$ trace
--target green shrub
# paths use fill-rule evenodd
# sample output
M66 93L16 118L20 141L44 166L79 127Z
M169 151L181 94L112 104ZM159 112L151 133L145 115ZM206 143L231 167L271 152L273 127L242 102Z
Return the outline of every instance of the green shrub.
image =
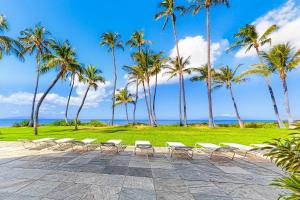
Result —
M107 126L107 124L103 122L96 120L91 120L91 121L87 123L86 123L81 124L85 126L98 127L103 127Z
M28 120L24 120L24 121L17 123L15 123L11 126L14 127L27 127L29 125L30 121Z
M285 189L290 191L290 193L282 194L279 197L279 199L292 200L300 199L300 136L299 132L292 134L292 138L286 139L277 139L273 142L269 144L274 147L264 148L269 150L269 153L265 154L267 156L271 158L271 160L275 162L277 166L283 168L281 169L288 173L285 177L274 179L271 185Z
M73 120L68 122L68 125L65 120L60 120L52 122L46 125L51 126L74 126L74 121ZM81 123L78 119L78 125L82 124Z

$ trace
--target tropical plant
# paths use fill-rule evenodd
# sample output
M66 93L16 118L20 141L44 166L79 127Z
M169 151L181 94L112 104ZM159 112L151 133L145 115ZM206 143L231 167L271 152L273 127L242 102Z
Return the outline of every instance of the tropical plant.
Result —
M141 82L143 87L145 98L145 100L151 125L156 126L156 122L153 115L152 108L152 100L150 84L151 71L153 66L153 56L154 54L150 49L146 48L147 49L142 49L141 52L139 52L135 53L133 57L136 62L138 67L142 78ZM146 85L147 87L147 92L146 89Z
M22 54L23 48L21 44L16 40L4 35L0 35L0 61L3 57L3 54L9 55L12 54L16 56L18 58L23 61L24 59L23 55ZM3 33L9 30L8 22L7 21L3 15L0 15L0 33Z
M291 138L283 139L277 139L272 142L270 142L268 147L263 148L269 152L264 155L271 158L271 160L275 162L277 166L282 168L283 170L287 172L287 175L281 178L274 179L271 185L285 189L290 191L290 193L280 194L279 199L289 200L300 199L300 158L299 154L300 150L300 140L299 133L295 133L291 135Z
M76 54L74 50L71 46L68 40L63 43L53 41L50 45L51 49L53 49L53 53L47 53L43 55L44 65L42 66L41 73L45 73L52 69L57 69L58 73L55 78L41 97L37 104L35 111L34 120L34 134L37 135L38 133L38 118L40 106L41 106L44 100L48 94L58 81L60 79L66 75L72 67L80 67L80 65L77 61L76 58Z
M23 45L23 49L22 54L24 54L28 52L30 55L35 54L37 65L36 77L34 94L33 98L32 105L30 120L29 126L31 127L33 126L34 116L36 97L39 85L39 81L40 75L42 58L43 54L51 52L50 51L49 46L51 42L50 35L51 35L41 24L37 24L33 29L31 28L26 29L20 33L21 35L19 38L20 43Z
M68 113L71 96L74 88L75 80L75 78L80 76L83 72L82 69L83 71L82 65L76 65L74 66L70 66L69 72L65 75L67 76L62 78L64 79L68 79L66 78L70 77L70 89L67 101L65 112L65 121L67 125L69 123L68 118Z
M115 106L122 105L123 103L125 107L126 117L127 122L129 125L128 110L128 104L130 103L134 103L133 96L127 89L127 87L124 88L119 90L116 95L116 102Z
M87 88L85 92L81 103L77 112L75 116L74 122L75 130L79 129L78 128L78 118L81 111L85 102L87 96L90 89L90 88L94 88L92 89L97 90L98 86L98 84L103 83L105 83L105 79L104 78L101 74L102 72L94 66L92 65L90 65L85 68L82 69L82 73L80 73L79 80L79 81L87 84Z
M124 50L124 44L119 33L108 32L103 34L102 33L100 45L103 46L107 47L109 52L112 52L113 63L114 67L114 85L113 96L112 101L113 99L112 110L112 119L111 123L112 127L114 124L115 98L116 93L117 75L117 68L116 63L115 50L119 48L119 49Z
M153 113L154 121L156 121L156 111L155 107L156 101L157 88L158 80L158 75L161 71L166 65L166 61L167 63L170 59L169 57L165 56L163 56L164 51L162 51L158 53L153 55L152 60L153 58L153 65L151 71L151 76L154 76L155 78L154 88L153 99L153 103L152 107Z
M247 24L239 30L240 31L233 36L237 39L236 40L232 45L229 50L231 50L237 48L244 48L246 49L246 53L252 49L254 48L260 61L260 65L256 65L251 68L244 73L246 75L256 74L261 75L265 78L270 95L272 102L274 110L274 112L278 122L278 126L281 128L285 128L285 126L283 122L280 117L275 97L273 89L271 85L270 79L269 76L274 72L267 66L265 66L265 63L261 54L260 47L264 46L266 44L271 44L271 40L270 36L276 29L277 31L277 26L275 25L270 26L261 36L258 33L255 26L253 25Z
M241 119L237 106L235 98L233 94L232 85L232 83L240 83L245 81L246 79L237 75L238 70L241 66L242 65L238 65L238 66L233 69L232 69L228 66L221 67L217 72L214 77L215 77L215 81L217 85L221 86L225 86L230 92L230 93L233 103L237 119L239 123L241 129L245 127L244 124Z
M279 44L274 46L270 49L268 53L262 53L262 55L266 61L266 65L271 67L275 72L279 73L279 76L282 82L285 99L285 107L288 118L289 126L290 128L294 126L294 122L292 117L290 108L288 90L287 83L286 78L287 80L287 73L293 70L299 65L300 61L300 48L294 52L294 50L289 43L284 43L286 44Z
M135 31L131 37L127 42L126 45L130 45L130 48L134 48L137 47L139 53L141 52L141 48L145 45L151 43L151 41L147 40L144 39L144 32L142 31ZM133 124L135 124L135 116L138 99L138 93L139 83L138 76L134 76L136 77L135 84L136 82L136 89L135 100L133 112ZM130 72L132 76L133 75L135 70L133 70L133 71L128 68Z
M229 0L192 0L190 7L186 10L188 11L192 11L193 15L197 14L201 9L205 8L206 10L206 25L207 45L207 56L208 76L207 84L208 86L208 101L209 121L209 127L213 128L214 127L215 127L213 115L212 102L211 92L212 86L211 66L211 48L210 29L210 10L211 6L224 5L228 6L229 8Z
M163 0L159 5L161 11L156 14L155 17L156 20L160 19L164 17L165 19L162 29L164 30L169 21L170 17L171 19L173 30L173 34L175 42L177 56L176 58L178 59L177 63L179 63L179 68L182 72L182 68L181 63L179 59L181 58L179 48L177 36L176 23L176 11L180 11L182 15L186 11L185 7L180 5L178 7L175 3L175 0ZM186 108L184 105L184 125L187 126ZM182 121L180 121L180 125L182 125ZM184 77L180 77L181 81L183 78ZM179 86L182 87L182 85ZM182 90L184 90L183 87Z
M169 76L169 80L175 77L178 77L179 101L179 115L180 125L182 125L182 102L181 104L182 98L185 99L184 84L184 75L185 73L189 73L192 71L187 67L190 63L190 57L189 57L185 59L182 56L180 59L177 58L173 59L170 60L170 63L165 66L164 67L165 70L164 75L168 75ZM180 65L177 61L180 60Z

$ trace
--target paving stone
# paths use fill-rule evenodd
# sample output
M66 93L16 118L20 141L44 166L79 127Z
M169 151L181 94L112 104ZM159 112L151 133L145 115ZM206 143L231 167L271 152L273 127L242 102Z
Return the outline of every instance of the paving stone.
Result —
M105 186L122 187L124 180L125 176L121 175L99 175L96 179L95 183L96 185Z
M91 186L86 184L72 183L62 183L60 184L49 192L46 196L47 196L47 198L59 200L74 199L81 199L89 189L90 187Z
M17 191L33 182L32 180L26 179L4 179L0 180L0 192L2 193L7 192L12 193Z
M27 195L23 195L12 193L0 193L0 199L3 200L40 200L40 197L36 197Z
M234 200L230 197L226 196L219 196L208 194L193 194L194 199L197 200ZM242 199L245 200L250 200L248 199Z
M149 162L147 160L146 162L140 161L136 161L132 160L134 161L131 160L129 163L129 167L142 168L150 168L151 166Z
M40 178L42 180L48 181L52 181L56 182L54 181L67 182L74 182L79 174L79 173L63 171L54 171L56 172L51 172L47 174Z
M154 178L154 182L155 190L158 191L166 191L183 193L187 192L185 193L189 192L188 189L183 180L174 179L170 179Z
M47 194L55 188L60 184L60 182L42 181L40 181L38 180L24 187L16 193L18 193L18 194L34 196L42 196Z
M154 168L152 169L153 177L156 178L161 178L176 179L180 179L180 177L176 171L171 169L166 169Z
M217 167L226 173L241 174L251 174L250 172L243 169L239 167L235 166L218 166L217 164L216 168Z
M152 178L152 170L148 168L134 168L130 167L128 171L128 174L126 175L130 176L143 177L147 177Z
M119 200L156 200L156 196L154 192L154 191L145 190L132 188L123 188L120 194L120 196Z
M181 193L177 192L163 192L159 191L158 193L157 191L157 200L194 200L194 198L190 193L180 192Z
M154 168L167 169L174 169L173 165L171 163L167 162L164 162L157 161L149 163L151 164L151 168L154 169Z
M121 191L121 187L114 187L102 186L92 185L89 189L87 193L84 195L82 199L87 200L117 200L119 199L119 195Z
M124 160L112 159L114 160L110 160L110 163L109 161L108 165L115 166L123 166L128 167L129 165L129 160Z
M102 173L104 174L123 175L127 175L128 171L128 167L120 166L106 166L105 168L104 166Z
M154 190L153 179L144 177L138 177L130 176L126 176L124 182L123 187L128 188L133 188L146 190L150 190L150 191Z

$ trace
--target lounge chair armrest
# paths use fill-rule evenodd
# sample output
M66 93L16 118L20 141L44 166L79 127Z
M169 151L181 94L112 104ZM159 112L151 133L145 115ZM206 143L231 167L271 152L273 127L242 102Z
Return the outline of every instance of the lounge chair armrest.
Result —
M101 142L101 145L104 146L116 146L116 144L115 143L107 142Z

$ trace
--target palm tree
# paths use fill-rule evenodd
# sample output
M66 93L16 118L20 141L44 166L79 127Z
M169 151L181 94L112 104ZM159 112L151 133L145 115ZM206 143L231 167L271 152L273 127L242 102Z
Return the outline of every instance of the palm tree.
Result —
M184 13L186 9L182 6L176 6L174 0L162 0L164 1L160 2L159 6L161 9L161 11L156 14L155 17L156 20L160 19L164 17L165 17L165 20L162 29L164 30L169 21L170 17L171 19L173 30L173 34L175 42L177 57L179 65L179 68L181 71L182 67L179 59L181 58L180 55L179 47L178 43L176 25L176 16L175 12L177 11L181 11L181 13ZM186 108L184 106L184 125L187 126L186 112ZM183 78L184 77L180 77L181 81ZM182 85L179 86L182 87Z
M245 127L244 124L241 119L233 93L232 88L232 83L240 83L245 81L245 79L244 78L237 75L237 72L241 65L238 65L235 69L231 69L229 66L221 67L215 75L215 80L218 85L221 86L221 85L226 86L227 89L229 89L230 93L233 103L236 114L240 127L240 128L244 128Z
M268 53L262 53L262 55L265 59L266 63L266 65L271 67L274 71L278 72L283 85L283 89L285 98L285 106L288 117L289 127L292 127L294 123L293 119L291 114L289 102L288 89L286 80L287 78L287 73L291 71L297 67L300 62L300 48L295 52L292 51L294 50L289 43L284 43L286 44L279 44L274 46L270 49Z
M143 80L142 78L142 83L144 91L146 106L147 104L148 115L150 119L150 124L153 124L151 125L156 126L156 122L153 115L152 108L152 100L150 84L151 70L153 66L153 57L154 53L150 50L147 47L146 49L142 49L140 53L135 53L133 57L140 69L139 69L142 74ZM146 89L145 84L147 84L147 91L146 93Z
M101 74L102 72L94 66L92 65L90 65L85 68L82 69L82 73L81 74L80 72L79 81L86 83L88 85L83 97L82 101L78 110L75 116L74 122L75 128L75 130L78 130L78 119L80 112L82 109L89 91L91 87L92 88L95 90L97 90L99 82L100 83L105 83L105 79L104 78Z
M164 67L165 70L164 75L168 75L169 76L169 80L173 78L178 76L179 100L179 112L180 126L182 126L182 105L181 100L182 102L182 96L184 100L185 98L185 94L184 90L182 90L184 87L183 74L185 73L189 73L191 72L190 69L186 68L186 66L190 64L190 57L189 57L186 59L185 60L182 56L180 59L176 58L177 59L171 59L170 64L169 64L165 66ZM179 62L178 64L178 60L180 60ZM181 66L183 67L180 67Z
M158 78L158 73L160 73L163 67L164 68L166 66L166 62L170 60L170 58L168 57L164 57L163 54L164 52L162 51L158 53L153 55L152 60L153 58L153 65L151 71L151 75L154 76L155 76L154 93L153 96L153 105L152 107L153 111L153 115L155 122L156 120L156 111L155 107L156 97L157 90Z
M280 117L275 97L273 89L271 85L270 79L269 77L272 73L269 68L265 65L263 58L261 54L260 47L264 46L266 44L271 43L271 39L270 36L276 29L277 31L277 26L275 25L270 26L261 36L258 33L255 26L253 25L247 24L247 25L239 30L240 31L233 36L238 40L234 42L229 50L231 50L237 48L246 48L246 52L250 51L253 47L255 49L260 61L261 66L254 66L254 68L250 69L251 70L245 73L250 74L260 74L264 76L265 78L270 95L273 104L274 112L278 122L278 126L281 128L285 128L285 126Z
M118 48L124 50L124 45L122 39L121 41L121 37L118 33L108 32L103 34L102 33L101 40L102 40L100 44L101 46L105 46L107 47L109 52L112 52L113 63L114 67L114 90L113 95L112 114L112 127L114 124L114 118L115 100L116 91L117 77L117 70L115 54L115 50Z
M20 43L22 44L24 49L23 50L22 54L27 53L27 51L30 55L35 54L36 58L37 66L36 78L34 94L32 103L32 107L29 126L31 127L33 126L33 122L36 98L37 93L39 84L39 80L41 68L41 59L43 55L43 54L48 53L50 52L49 47L51 41L50 37L50 33L40 24L37 24L33 29L29 28L21 32L21 36L19 38Z
M134 104L133 115L133 124L137 123L136 122L135 113L136 113L136 109L138 101L138 98L139 84L141 84L142 79L143 76L140 70L139 66L124 66L123 69L125 71L128 73L128 81L127 86L131 84L135 83L136 87L136 91ZM150 121L150 116L149 118L149 123Z
M126 42L127 43L125 44L130 46L130 48L134 48L136 47L138 48L138 52L140 52L142 46L147 45L145 44L149 44L152 42L148 40L145 40L144 37L144 31L135 31L132 35L130 39Z
M55 78L44 93L38 102L35 110L34 121L34 134L37 135L38 133L38 118L40 106L41 106L44 100L53 87L54 87L58 80L65 76L65 74L69 72L69 70L79 64L76 60L76 54L74 50L68 41L63 42L65 43L53 42L50 46L54 51L53 55L52 53L48 53L43 55L43 59L45 62L41 70L42 73L45 73L52 69L55 69L59 71Z
M119 90L117 94L116 95L116 102L115 106L117 106L123 104L125 105L126 117L127 123L129 124L128 112L128 108L127 107L128 103L134 103L133 96L133 95L129 93L126 87L124 88Z
M139 54L141 51L141 47L147 44L151 43L151 41L147 40L144 39L144 32L142 31L135 31L129 40L127 41L126 45L130 45L130 49L131 48L137 47ZM136 108L138 100L138 91L139 83L138 76L136 76L136 89L135 100L133 112L133 124L135 124L135 118Z
M228 7L229 7L229 0L193 0L192 4L188 10L192 10L192 12L194 15L198 13L202 8L206 8L206 25L207 45L207 56L208 74L208 78L207 82L208 88L208 92L209 120L209 127L213 128L214 127L215 127L213 115L212 103L211 92L212 85L211 66L211 48L210 29L210 10L211 6L214 6L224 4Z

